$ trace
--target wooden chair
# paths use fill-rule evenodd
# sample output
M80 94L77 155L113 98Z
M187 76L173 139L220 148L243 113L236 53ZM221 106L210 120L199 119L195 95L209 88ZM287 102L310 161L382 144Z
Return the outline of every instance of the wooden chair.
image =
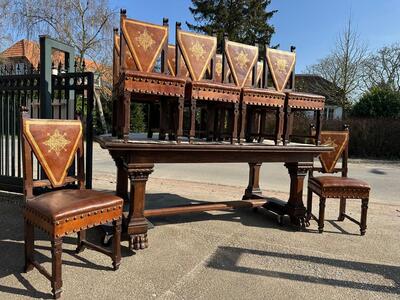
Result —
M242 93L242 123L240 137L241 141L251 142L255 137L259 142L263 142L264 138L272 138L276 144L280 143L282 139L285 101L286 96L283 92L283 87L276 85L272 88L268 86L268 66L266 61L267 55L264 58L263 66L265 70L260 72L266 77L260 82L258 78L259 74L256 69L257 78L252 82L252 86L243 88ZM266 119L268 111L272 111L275 115L275 130L273 134L269 134L265 132ZM287 78L290 74L290 69L287 69Z
M367 213L370 188L369 184L363 181L347 177L348 169L347 163L348 159L348 154L349 132L347 126L344 131L322 131L320 134L321 140L321 144L334 147L333 151L319 156L322 167L312 169L309 174L307 204L307 220L314 219L318 222L318 230L322 234L324 226L325 204L327 198L340 198L340 207L338 220L342 221L346 218L360 226L361 235L365 235L366 229ZM360 222L346 214L346 199L361 199L361 218ZM317 194L320 198L319 213L318 219L312 213L312 199L313 193ZM341 177L329 175L314 177L312 171L318 171L324 173L332 174L337 172L341 172ZM336 168L336 163L340 157L342 157L341 168Z
M267 48L266 56L269 73L271 74L272 80L277 91L283 91L286 95L284 112L283 135L283 142L285 145L290 142L291 137L313 138L318 146L319 140L319 136L322 124L322 114L324 107L325 97L323 96L312 94L296 92L295 89L295 64L296 58L295 47L291 46L291 52ZM315 112L316 120L316 127L315 136L301 135L296 135L292 134L293 131L294 111L310 111Z
M215 66L217 42L217 37L193 33L180 30L181 25L178 21L176 25L176 48L177 52L176 57L182 56L189 71L191 80L187 82L185 96L186 102L190 109L190 120L189 141L193 142L196 132L196 108L201 105L216 104L222 104L226 107L229 107L232 112L233 117L230 125L230 135L231 143L237 142L237 136L240 96L240 88L236 86L228 84L224 84L215 82ZM211 79L204 79L208 66L211 65ZM214 119L212 116L207 116L207 124L212 123ZM177 65L175 70L180 70L179 64L180 60L176 60Z
M80 120L61 120L29 119L27 113L23 113L21 123L23 144L24 190L26 201L23 211L25 228L25 272L31 271L34 267L50 281L54 298L60 298L62 283L61 262L62 246L62 238L69 234L78 233L77 253L83 251L85 247L98 251L112 258L114 270L118 269L121 260L120 243L123 200L116 196L102 192L84 189L84 162L82 128ZM52 269L51 275L34 259L34 227L40 229L49 235L51 241ZM113 221L114 229L114 238L112 252L86 241L86 229ZM33 174L32 153L35 155L48 179L33 181ZM67 172L74 161L76 155L77 165L77 176L67 176ZM46 187L53 188L53 191L34 196L34 189ZM75 182L79 183L77 189L66 189L62 187Z
M118 137L126 139L129 133L130 125L130 105L131 101L153 104L159 104L160 108L159 120L160 126L159 135L160 139L165 139L166 133L170 133L169 138L180 140L182 136L182 126L175 128L168 128L168 120L166 111L170 105L175 106L180 112L177 117L183 117L184 96L186 79L173 76L168 73L167 61L168 51L168 20L164 18L162 26L126 18L126 10L121 10L120 65L119 83L117 88L118 92L117 133ZM179 125L183 125L183 119L178 120ZM157 59L160 59L159 67L157 64ZM153 133L149 132L149 138ZM158 68L160 72L156 72Z

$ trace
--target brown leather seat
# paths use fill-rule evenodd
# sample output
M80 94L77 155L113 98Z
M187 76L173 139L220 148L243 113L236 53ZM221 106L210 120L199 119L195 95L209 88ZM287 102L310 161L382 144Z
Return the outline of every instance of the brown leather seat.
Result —
M121 208L123 204L123 200L117 196L107 193L91 190L82 189L84 190L60 190L40 195L33 200L28 200L26 204L26 209L33 211L47 219L53 221L57 221L78 216L84 221L86 216L90 211L91 213L98 212L100 216L103 211L108 211L112 209Z
M366 182L357 179L345 177L331 176L320 176L316 177L310 177L309 181L309 185L314 188L320 189L320 192L323 197L337 197L339 198L345 196L348 198L356 197L357 198L363 194L368 195L370 189L370 185Z
M318 176L320 177L316 177L310 178L311 181L315 181L315 182L323 187L327 188L332 187L339 187L360 188L366 188L370 189L370 188L369 184L361 180L346 177L326 176Z

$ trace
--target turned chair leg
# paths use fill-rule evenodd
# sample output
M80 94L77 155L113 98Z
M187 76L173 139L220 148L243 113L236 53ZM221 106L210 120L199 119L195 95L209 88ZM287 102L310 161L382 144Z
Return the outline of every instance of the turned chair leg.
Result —
M321 233L323 232L324 224L325 206L326 198L322 197L320 197L319 213L318 224L318 229L319 233Z
M312 201L313 193L311 189L309 188L308 187L307 200L307 212L306 219L308 222L311 218L312 210Z
M25 250L25 261L24 272L28 272L32 270L33 268L33 264L32 264L34 252L34 227L29 221L25 220L24 238L25 242L24 246Z
M190 123L189 138L189 142L192 143L194 141L195 135L196 115L196 101L195 99L191 99L190 112Z
M114 270L118 270L119 267L121 262L121 244L120 246L121 240L121 226L122 220L120 219L118 220L113 222L114 227L113 248L113 266Z
M340 205L339 212L338 221L343 221L345 219L346 205L346 198L342 198L344 197L340 198Z
M62 276L61 272L62 258L61 260L62 252L62 238L56 238L51 241L52 250L52 274L51 281L52 291L54 299L58 299L60 297L62 290Z
M366 230L367 226L366 224L367 220L367 214L369 198L364 198L363 200L362 198L361 213L360 230L361 235L365 235Z
M84 243L82 242L86 241L86 230L80 230L82 231L78 232L78 239L77 244L76 253L78 253L82 252L85 248Z

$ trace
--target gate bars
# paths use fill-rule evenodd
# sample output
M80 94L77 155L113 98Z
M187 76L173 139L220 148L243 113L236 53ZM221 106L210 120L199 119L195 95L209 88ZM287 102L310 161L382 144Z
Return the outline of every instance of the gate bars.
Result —
M0 68L0 190L22 193L23 189L20 129L20 106L26 106L32 118L74 119L77 114L81 117L85 131L86 149L86 188L92 187L93 132L94 78L93 72L84 72L84 65L78 66L76 61L73 67L69 65L69 58L75 56L72 48L46 36L40 36L41 62L40 71L32 66L24 66L22 71L20 65ZM59 62L57 69L51 61L52 48L65 53L64 64ZM34 161L35 180L43 176L38 162ZM74 165L69 172L74 173Z

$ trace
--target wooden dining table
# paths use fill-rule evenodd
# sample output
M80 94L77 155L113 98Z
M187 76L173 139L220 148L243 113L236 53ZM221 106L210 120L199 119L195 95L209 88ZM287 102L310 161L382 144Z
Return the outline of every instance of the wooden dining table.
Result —
M171 141L161 141L153 139L139 139L132 136L124 140L108 135L102 135L94 138L102 148L108 150L117 167L117 175L116 194L126 200L129 208L124 217L123 226L123 239L128 240L130 250L136 250L148 248L148 239L147 235L148 227L147 217L170 215L215 210L227 210L242 207L263 207L280 215L289 215L291 223L304 228L306 211L303 201L303 185L304 179L312 165L315 157L324 152L332 151L332 147L303 144L290 144L285 146L268 144L233 144L221 142L212 143L208 142L178 143ZM187 163L192 164L195 169L197 163L248 163L249 169L248 185L241 200L235 201L211 202L150 209L145 209L146 183L156 164L163 163L174 164ZM262 164L270 162L282 162L288 170L290 178L290 192L288 201L278 201L267 198L262 193L260 187L260 169Z

